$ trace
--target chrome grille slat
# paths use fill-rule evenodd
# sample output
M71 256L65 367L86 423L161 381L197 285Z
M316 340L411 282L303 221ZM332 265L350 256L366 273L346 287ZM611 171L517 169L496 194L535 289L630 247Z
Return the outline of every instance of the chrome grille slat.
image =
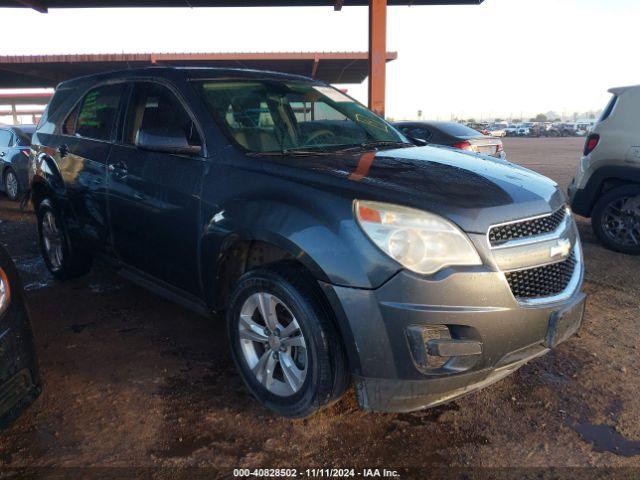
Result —
M499 246L513 240L528 238L546 234L555 231L561 224L565 218L566 214L566 209L564 206L549 215L521 221L517 221L492 227L489 231L488 237L491 247Z

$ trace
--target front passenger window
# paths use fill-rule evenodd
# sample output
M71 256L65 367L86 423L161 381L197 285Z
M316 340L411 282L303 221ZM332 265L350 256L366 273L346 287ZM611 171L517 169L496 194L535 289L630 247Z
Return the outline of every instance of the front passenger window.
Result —
M170 143L176 139L183 139L189 146L201 147L202 143L194 123L191 118L175 95L166 87L153 83L136 83L127 116L124 139L125 143L136 145L138 137L142 131L155 137L162 137L170 139Z

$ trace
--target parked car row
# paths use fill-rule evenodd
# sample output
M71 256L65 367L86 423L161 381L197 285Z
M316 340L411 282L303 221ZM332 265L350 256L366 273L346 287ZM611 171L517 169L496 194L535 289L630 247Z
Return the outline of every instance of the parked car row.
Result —
M563 123L541 122L527 122L515 124L499 123L489 124L477 128L484 128L489 135L496 137L514 136L523 137L539 137L543 136L550 137L585 136L591 129L596 121L582 121L584 122Z
M569 338L580 328L586 298L581 289L584 273L582 246L567 198L554 181L503 160L501 142L457 124L430 122L390 124L332 86L304 77L246 70L153 68L101 74L63 82L58 88L32 138L30 153L30 198L37 215L39 245L47 267L59 281L87 274L95 257L115 267L132 280L201 313L224 312L231 355L248 390L266 407L283 416L304 417L340 398L352 381L362 408L379 411L409 411L437 405L495 382ZM636 236L640 193L624 185L625 196L606 196L620 187L607 178L599 189L608 199L608 230L626 241ZM618 129L637 108L633 90L618 89L611 107L587 142L585 169L606 146L607 125ZM590 182L579 177L570 195L578 212ZM631 147L625 159L634 159L638 152Z

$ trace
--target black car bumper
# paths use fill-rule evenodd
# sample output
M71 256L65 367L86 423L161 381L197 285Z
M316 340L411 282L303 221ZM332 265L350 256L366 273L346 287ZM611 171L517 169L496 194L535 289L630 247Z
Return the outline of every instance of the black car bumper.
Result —
M7 276L10 288L10 298L8 308L0 318L0 428L4 428L17 418L24 409L31 404L41 391L41 384L31 327L28 312L23 299L22 286L15 268L6 253L0 250L0 266Z
M31 331L26 310L23 306L18 304L12 306L0 323L0 428L4 428L19 416L21 412L34 401L40 392L40 380Z

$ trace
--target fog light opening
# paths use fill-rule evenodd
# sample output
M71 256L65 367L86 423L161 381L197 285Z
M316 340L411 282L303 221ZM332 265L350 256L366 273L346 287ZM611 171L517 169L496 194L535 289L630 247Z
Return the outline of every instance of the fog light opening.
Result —
M430 341L439 340L452 340L449 328L445 325L428 325L426 326L411 326L407 328L407 335L413 359L417 367L421 370L435 370L443 367L449 360L451 356L441 356L429 353L428 345Z

